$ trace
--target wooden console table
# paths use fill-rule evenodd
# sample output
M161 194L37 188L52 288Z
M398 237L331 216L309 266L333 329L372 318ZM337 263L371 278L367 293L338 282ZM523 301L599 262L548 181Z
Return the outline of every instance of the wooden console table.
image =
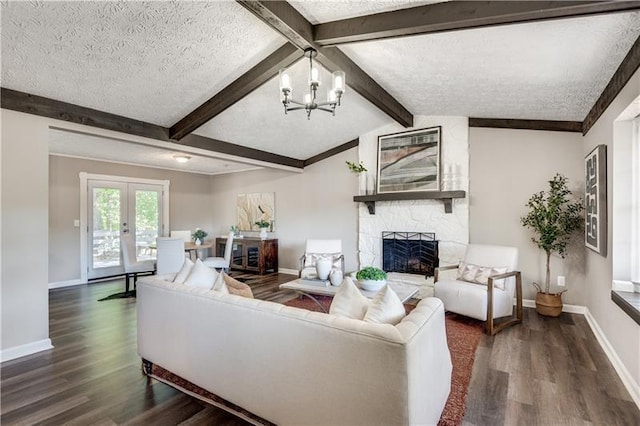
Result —
M278 272L278 239L265 239L244 237L233 240L233 248L230 263L231 268L240 270L255 271L262 276L268 272ZM224 252L227 241L227 238L216 238L216 255L220 257L224 257Z

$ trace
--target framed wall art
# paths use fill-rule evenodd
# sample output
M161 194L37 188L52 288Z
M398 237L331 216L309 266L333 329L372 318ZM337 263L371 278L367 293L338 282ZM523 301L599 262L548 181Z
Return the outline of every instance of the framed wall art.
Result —
M377 192L384 193L414 191L438 191L440 187L440 156L441 126L418 130L379 136L378 145Z
M240 231L255 231L260 229L255 223L262 220L271 223L270 231L273 231L275 216L274 192L270 193L250 193L237 195L237 225Z
M605 257L607 256L607 195L606 166L606 145L598 145L585 157L585 246Z

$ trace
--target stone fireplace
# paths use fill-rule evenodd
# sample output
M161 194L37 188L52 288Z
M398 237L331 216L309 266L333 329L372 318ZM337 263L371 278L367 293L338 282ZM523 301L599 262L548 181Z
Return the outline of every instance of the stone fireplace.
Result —
M467 192L466 197L453 200L451 213L446 213L442 200L417 200L383 201L376 202L375 214L370 214L364 203L359 203L358 239L359 267L371 265L383 268L383 233L392 230L400 230L405 233L434 233L438 237L437 253L439 265L456 264L462 257L469 241L469 180L468 119L464 117L452 117L414 116L415 129L437 126L442 127L441 152L441 167L453 164L458 172L459 189ZM395 123L360 136L359 157L374 177L376 173L378 136L412 129L401 129ZM421 273L423 282L432 283L432 278L424 280L425 274Z
M433 277L435 268L439 267L438 246L438 242L435 237L435 233L411 232L382 232L382 269L387 272L395 272L421 275L427 277Z

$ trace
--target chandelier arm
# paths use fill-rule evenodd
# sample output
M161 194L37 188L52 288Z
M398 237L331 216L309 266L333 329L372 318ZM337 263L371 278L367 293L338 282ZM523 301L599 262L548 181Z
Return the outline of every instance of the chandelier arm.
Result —
M291 98L289 99L289 103L297 105L301 105L302 106L306 105L305 103L301 102L298 101Z
M288 111L303 110L307 108L304 106L297 106L295 107L288 107L287 106L286 111Z
M322 102L316 102L317 107L328 106L334 107L338 105L339 104L335 101L326 101Z
M327 112L332 113L334 113L334 110L332 109L320 107L317 107L316 109Z

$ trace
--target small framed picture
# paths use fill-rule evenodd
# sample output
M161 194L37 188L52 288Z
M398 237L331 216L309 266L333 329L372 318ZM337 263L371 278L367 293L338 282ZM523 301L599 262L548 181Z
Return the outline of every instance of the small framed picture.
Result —
M379 136L378 145L377 193L385 193L415 191L440 191L440 154L441 126L429 128L387 135Z
M585 157L585 246L605 257L607 256L607 192L606 145L598 145Z

